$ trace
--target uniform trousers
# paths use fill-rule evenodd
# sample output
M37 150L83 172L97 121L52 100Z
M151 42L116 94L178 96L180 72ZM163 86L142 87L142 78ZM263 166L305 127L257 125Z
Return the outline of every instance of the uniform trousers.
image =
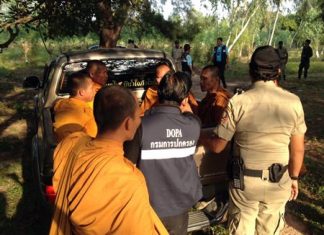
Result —
M286 77L286 72L285 74L286 70L286 63L284 62L280 62L281 75L280 78L283 78L285 81Z
M215 66L218 68L219 72L219 76L222 82L224 88L227 88L227 83L226 85L224 73L225 71L226 63L218 62L216 62Z
M181 60L175 60L175 64L176 72L179 71L183 70L182 69Z
M245 188L243 191L239 189L234 189L232 183L230 183L229 190L230 197L229 210L229 233L237 235L266 235L271 234L278 235L284 226L284 219L285 205L290 196L292 183L288 173L288 170L286 172L278 183L269 182L268 176L261 178L246 176L244 176L244 184Z
M298 74L298 78L301 79L302 71L304 68L304 79L308 78L307 77L308 70L310 66L310 61L308 60L309 61L305 60L302 60L299 66Z

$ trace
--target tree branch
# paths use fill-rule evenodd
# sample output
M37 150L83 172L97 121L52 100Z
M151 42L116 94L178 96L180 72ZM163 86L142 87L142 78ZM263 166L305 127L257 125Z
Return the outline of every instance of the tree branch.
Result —
M0 24L0 28L2 29L1 33L5 30L10 34L9 39L5 42L0 44L0 48L7 48L15 39L18 35L19 34L19 30L18 26L22 24L27 24L35 21L39 19L39 17L28 15L27 16L19 18L12 22L7 22ZM13 27L15 29L15 33L13 29Z
M16 29L15 33L14 30L10 27L7 28L8 33L9 31L10 36L8 40L4 43L0 44L0 47L1 49L6 48L11 44L18 35L19 33L19 29L17 25L15 25L15 31Z
M30 23L39 19L40 18L33 16L30 15L23 17L16 20L12 22L7 22L0 24L0 28L5 29L16 27L17 25Z
M244 26L241 29L239 33L235 38L231 45L228 48L229 51L231 51L231 50L234 46L237 41L241 36L247 27L251 19L252 17L253 19L253 17L257 11L260 5L257 5L253 12L252 13L249 17L247 21L246 21Z

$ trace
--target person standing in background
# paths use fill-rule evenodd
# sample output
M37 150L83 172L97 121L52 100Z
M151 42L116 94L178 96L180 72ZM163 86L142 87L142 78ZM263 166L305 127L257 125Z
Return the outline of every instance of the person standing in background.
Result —
M225 81L225 78L224 73L227 66L228 68L229 61L228 54L228 50L226 46L226 45L223 44L223 40L220 36L218 39L217 37L217 44L214 48L214 49L211 60L212 60L213 64L218 68L220 77L221 80L224 88L227 88L227 85Z
M191 54L190 56L190 50L191 48L189 44L185 44L184 47L184 51L181 57L182 72L186 72L191 78L193 66Z
M286 65L288 61L288 52L286 48L284 47L283 46L283 41L279 41L278 46L278 48L276 49L279 55L280 59L280 64L281 74L280 78L283 78L283 80L286 80L286 72L285 74L286 69Z
M176 71L181 71L181 61L182 49L180 45L178 40L176 40L173 48L172 49L172 57L175 63Z
M307 77L307 73L310 66L310 59L313 55L313 52L311 47L310 46L311 40L307 39L304 44L302 51L301 57L301 61L299 66L298 75L298 79L301 79L302 70L304 69L304 79L308 78Z
M135 44L134 40L130 39L129 38L127 48L137 48L139 47Z

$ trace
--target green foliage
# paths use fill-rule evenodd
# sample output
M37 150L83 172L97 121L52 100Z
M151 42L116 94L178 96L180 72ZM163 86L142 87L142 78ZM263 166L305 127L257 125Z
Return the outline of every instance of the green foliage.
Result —
M216 32L221 33L216 28L212 22L211 20L206 20L205 25L205 30L197 34L194 38L192 42L191 48L191 53L193 57L195 67L196 66L203 66L209 63L210 63L210 59L213 51L213 49L216 44L216 39L217 37L223 35Z
M150 4L146 4L142 14L140 15L139 20L138 22L133 22L135 23L131 24L132 28L135 28L136 37L139 39L148 34L152 34L154 30L155 31L154 33L158 32L158 33L163 35L167 38L173 40L175 37L176 26L170 21L164 19L162 14L158 13L151 9L151 8Z
M298 23L296 21L296 15L291 14L286 16L281 16L279 20L280 22L280 28L283 30L296 31L298 28Z

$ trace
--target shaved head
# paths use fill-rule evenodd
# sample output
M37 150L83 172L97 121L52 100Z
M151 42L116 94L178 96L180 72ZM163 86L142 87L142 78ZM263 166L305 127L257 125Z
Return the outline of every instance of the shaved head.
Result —
M98 128L98 133L101 134L109 130L113 131L119 128L123 121L128 117L134 118L137 107L138 109L138 104L132 92L124 87L115 85L117 86L111 86L105 87L99 90L96 95L94 101L94 112L95 120L97 124Z
M89 76L84 70L77 72L71 74L68 78L67 82L67 86L69 90L69 92L72 97L76 96L79 90L88 88L88 86L92 86L92 82L90 77Z
M220 85L219 72L217 67L213 65L206 65L202 70L200 76L200 83L201 91L206 91L210 93L218 92L216 91L218 90Z
M156 69L156 80L158 84L159 84L161 80L164 76L164 75L170 71L171 71L171 68L166 64L160 64L162 65L158 65Z
M106 66L102 61L98 60L91 60L93 61L89 61L87 64L86 70L89 75L94 82L101 85L102 86L106 84L108 79L108 71Z

